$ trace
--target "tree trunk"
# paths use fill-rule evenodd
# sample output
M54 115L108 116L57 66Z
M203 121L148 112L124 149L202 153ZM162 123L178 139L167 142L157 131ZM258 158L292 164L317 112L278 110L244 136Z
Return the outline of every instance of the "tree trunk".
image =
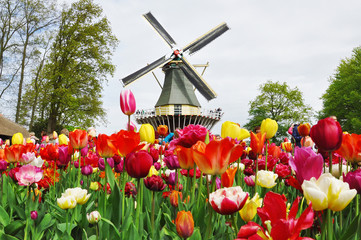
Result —
M18 95L17 105L16 110L15 122L18 123L20 119L19 120L21 102L22 98L22 89L24 80L25 64L26 58L26 54L29 36L27 34L23 49L22 58L21 69L19 86Z

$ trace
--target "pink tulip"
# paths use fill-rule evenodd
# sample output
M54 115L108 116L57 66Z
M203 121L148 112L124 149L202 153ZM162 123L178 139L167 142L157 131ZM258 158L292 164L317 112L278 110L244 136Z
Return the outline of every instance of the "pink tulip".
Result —
M131 90L125 90L121 92L120 97L120 105L121 109L124 114L129 116L133 114L135 114L134 113L136 109L136 104L134 96Z
M317 154L313 151L311 147L307 147L301 148L296 147L295 150L294 157L290 158L289 162L289 166L295 171L297 180L298 180L301 186L304 180L310 180L313 176L317 179L319 178L323 171L323 159L321 154Z
M18 181L19 185L25 186L29 186L40 181L41 180L43 176L43 172L40 168L30 165L23 165L25 166L20 167L19 171L15 173L15 175Z

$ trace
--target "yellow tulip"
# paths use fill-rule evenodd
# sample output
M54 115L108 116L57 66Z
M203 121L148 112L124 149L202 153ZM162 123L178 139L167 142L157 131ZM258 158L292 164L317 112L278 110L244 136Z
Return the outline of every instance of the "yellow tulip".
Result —
M229 121L227 121L223 123L221 129L221 137L224 138L229 137L233 139L242 140L249 137L250 135L248 131L246 129L240 128L240 125L236 123Z
M153 144L155 140L155 132L153 126L150 124L142 124L139 131L140 137L140 141L144 141Z
M66 189L66 190L62 195L62 197L66 197L71 196L75 198L77 204L78 204L82 205L86 203L90 197L90 194L87 194L87 190L86 189L82 189L79 187L75 188L70 188Z
M334 177L329 173L324 173L316 180L313 176L309 181L305 180L302 185L303 192L305 197L307 201L312 203L312 207L315 211L319 211L324 210L328 208L334 211L342 211L352 200L356 196L357 192L354 188L350 190L349 184L338 179Z
M68 145L68 137L64 134L60 134L58 138L59 138L59 145Z
M68 196L64 197L62 195L62 197L57 199L57 203L60 208L65 209L70 209L75 208L77 203L76 199L72 196Z
M23 139L23 134L19 132L20 133L15 133L12 137L12 141L11 141L13 145L16 144L23 144L24 138Z
M278 129L278 125L276 121L269 118L265 119L264 119L261 124L261 132L262 134L266 133L266 139L269 139L273 137L276 133Z
M246 203L244 207L239 211L239 213L241 217L245 222L249 222L250 221L254 218L257 213L257 208L262 206L262 198L259 197L259 196L257 192L254 197L252 199L248 198Z
M158 172L155 168L153 164L150 169L147 177L150 177L154 175L158 175Z
M270 171L261 170L257 172L257 185L258 185L265 188L270 188L274 187L277 183L276 182L277 177L278 179L278 175L271 171Z
M99 186L98 182L91 182L89 188L90 189L94 191L95 191L99 190Z

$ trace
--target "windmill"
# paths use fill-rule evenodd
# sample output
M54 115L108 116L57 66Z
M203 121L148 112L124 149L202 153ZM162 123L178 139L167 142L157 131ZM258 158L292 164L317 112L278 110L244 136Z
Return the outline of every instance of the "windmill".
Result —
M124 86L127 86L138 79L157 68L162 66L162 68L165 73L165 77L162 91L154 109L148 110L138 110L135 115L137 124L150 123L155 129L160 125L167 125L171 132L178 128L182 128L190 124L199 124L211 129L220 119L223 114L220 108L214 111L201 109L200 104L194 92L194 88L209 101L215 98L217 95L185 57L184 54L192 54L198 51L225 32L229 29L226 23L222 23L182 48L178 48L174 40L151 13L150 11L142 16L151 24L154 29L169 46L173 50L169 56L165 55L153 62L126 77L122 79Z

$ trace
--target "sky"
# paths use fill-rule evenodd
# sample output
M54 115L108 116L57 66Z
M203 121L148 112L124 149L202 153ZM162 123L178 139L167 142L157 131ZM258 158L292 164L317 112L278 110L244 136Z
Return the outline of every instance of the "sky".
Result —
M361 1L355 0L340 1L332 0L228 0L223 1L209 0L185 0L181 1L159 0L93 0L101 6L112 27L114 33L119 40L119 44L113 57L113 62L116 66L114 77L109 77L108 82L104 87L103 100L107 115L108 126L100 125L96 126L98 133L110 134L126 128L127 117L120 111L119 100L120 92L124 89L120 80L164 55L171 53L171 49L152 28L142 15L150 11L177 43L181 48L222 22L226 22L230 29L205 47L191 56L185 56L193 64L210 63L203 76L206 81L217 93L217 98L208 102L204 97L197 92L197 97L203 108L208 109L222 108L224 112L222 120L212 129L212 133L220 133L221 125L224 121L238 122L241 126L248 122L249 103L259 94L259 86L269 80L274 81L285 82L292 88L296 87L303 93L304 101L316 111L322 110L322 97L329 85L329 79L334 75L341 60L352 56L352 50L361 45L361 33L360 29L361 17ZM151 73L124 88L132 91L136 99L137 109L148 109L153 108L162 91ZM153 71L162 83L165 75L160 69ZM69 3L75 1L65 0ZM200 73L204 69L198 69Z

